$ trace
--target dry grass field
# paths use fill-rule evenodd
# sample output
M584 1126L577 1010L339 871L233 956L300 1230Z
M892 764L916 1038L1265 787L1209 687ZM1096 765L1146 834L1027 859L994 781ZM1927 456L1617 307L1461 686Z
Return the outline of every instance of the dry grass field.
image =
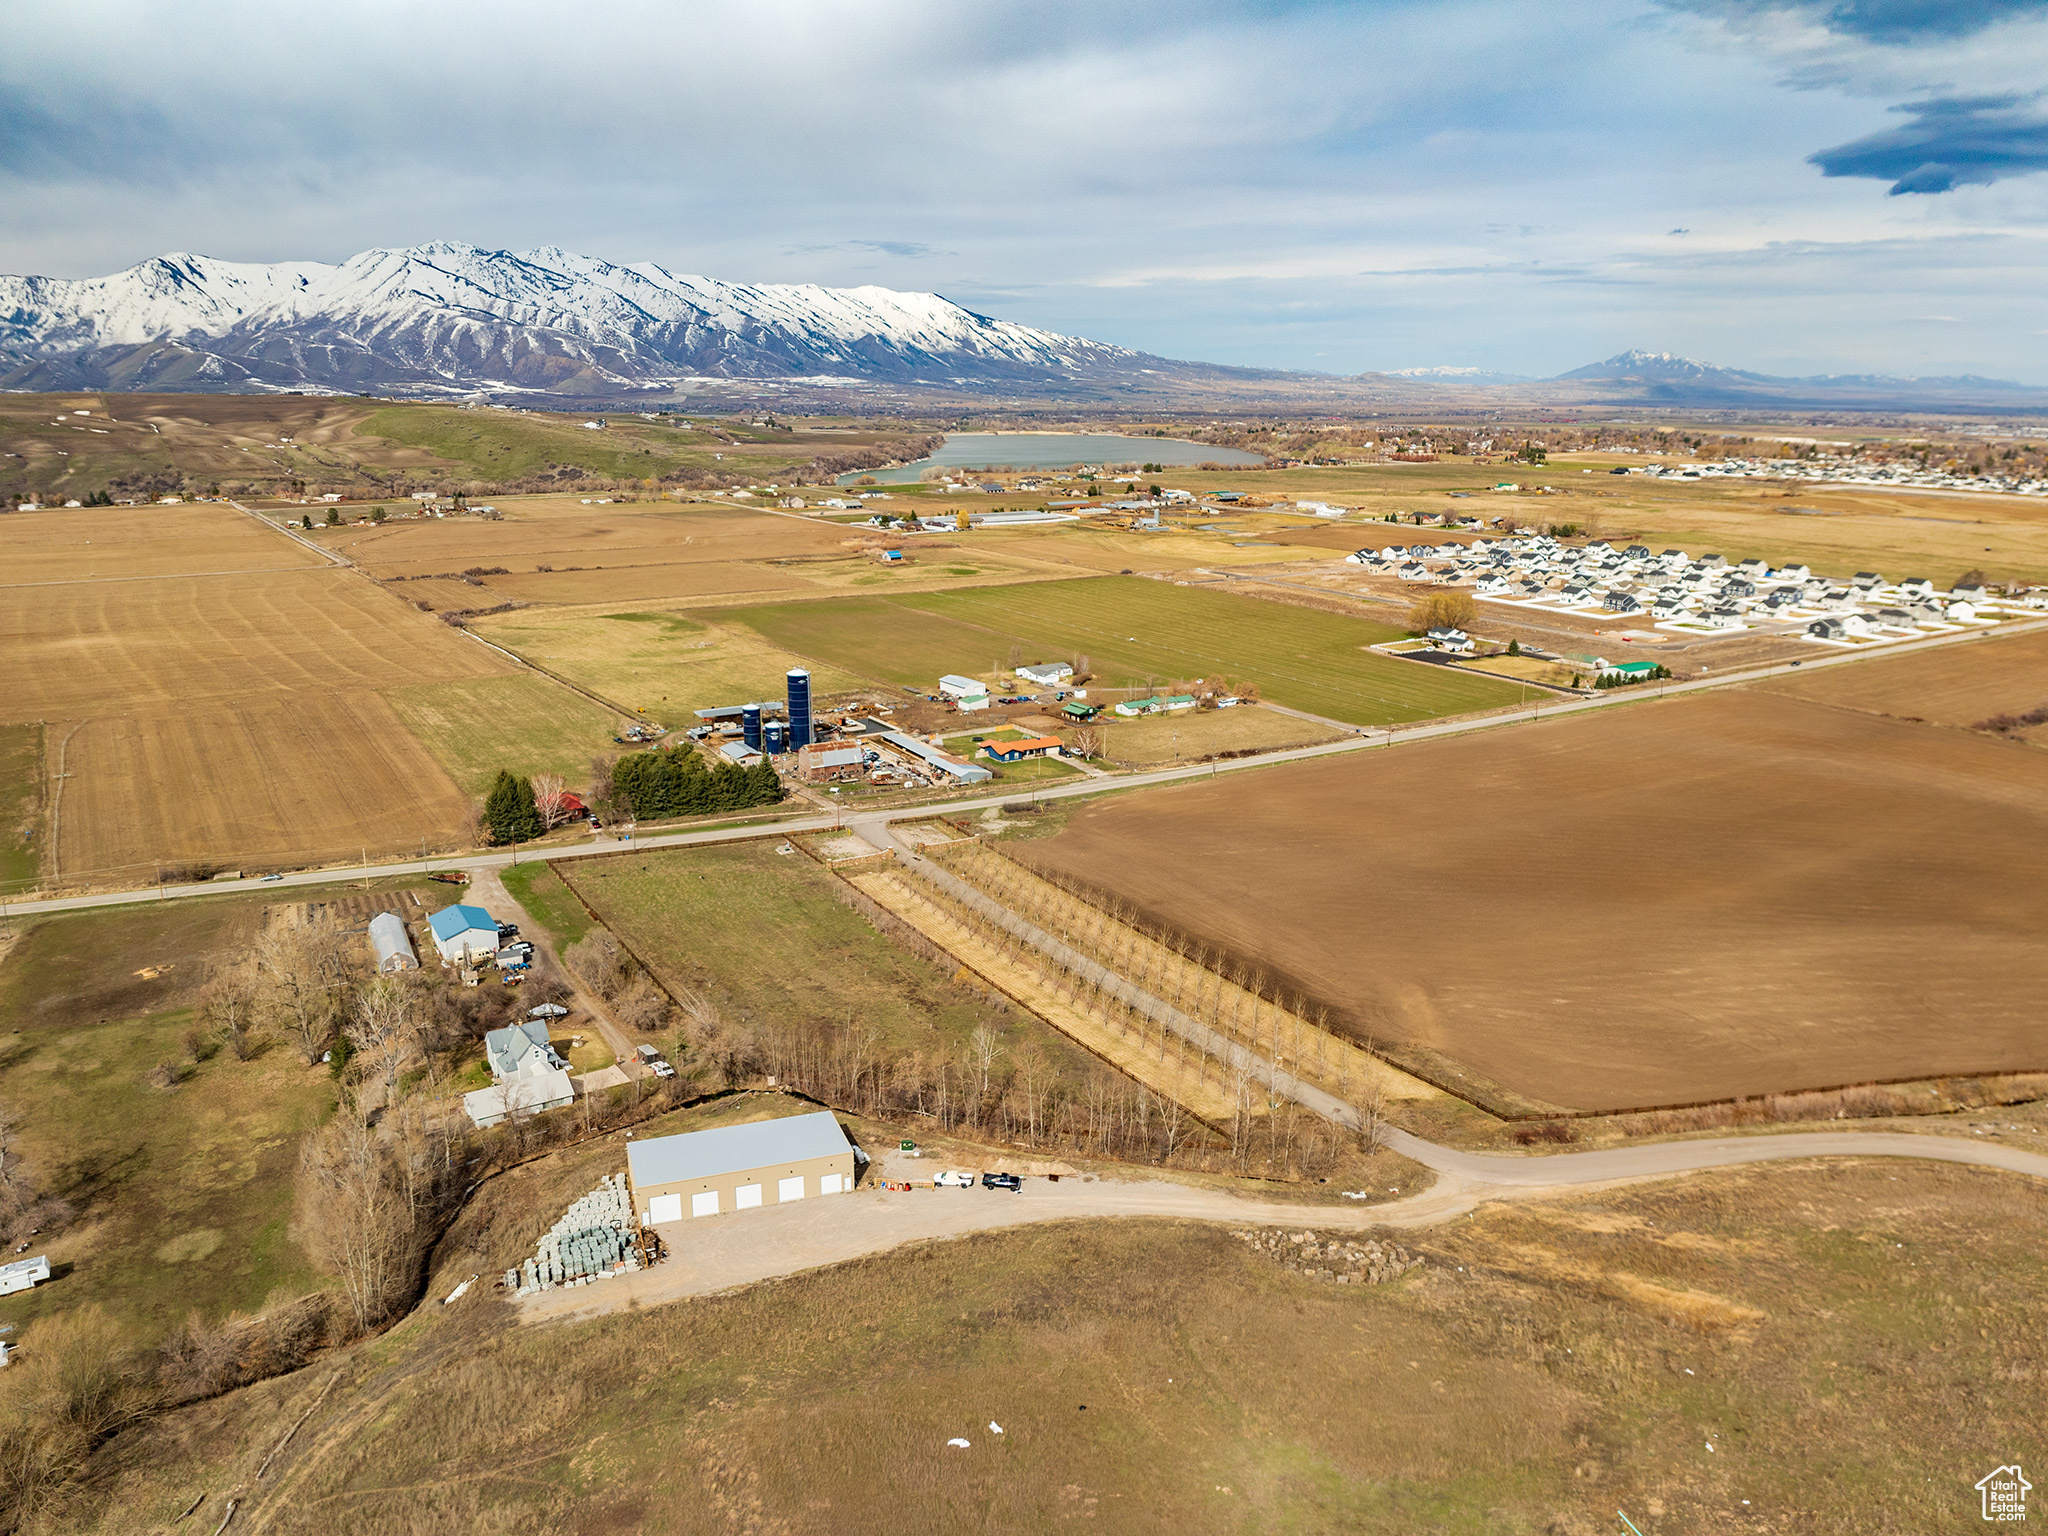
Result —
M514 664L338 567L308 568L309 553L228 506L86 509L0 518L0 561L25 563L56 585L0 586L0 650L12 663L0 724L46 723L44 756L58 829L44 872L68 880L148 881L154 863L321 862L449 844L463 826L464 793L385 698L445 684L525 677ZM600 710L546 685L520 703L525 721L556 731ZM94 537L120 552L111 574L99 568ZM522 722L501 708L490 729L514 735ZM52 578L63 570L97 572L103 579ZM426 732L446 753L447 732ZM166 574L145 574L159 556Z
M2048 926L2048 765L2035 753L1960 732L1747 692L1712 695L1273 770L1254 783L1205 783L1114 799L1076 812L1060 836L1020 845L1018 856L1129 901L1148 916L1286 977L1351 1031L1435 1051L1539 1100L1596 1111L1863 1081L2044 1067L2038 1012L2039 936Z
M2048 701L2048 630L2016 633L1993 632L1981 644L1887 658L1878 656L1854 665L1774 678L1757 685L1763 691L1878 714L1965 728L1996 714L2022 714ZM2040 741L2044 733L2038 729L2028 734Z
M1340 739L1342 733L1316 723L1258 706L1239 706L1231 709L1145 717L1125 721L1107 713L1097 719L1104 739L1103 756L1115 763L1137 767L1158 767L1228 751L1279 750Z
M676 724L692 709L783 697L787 670L810 665L815 697L862 687L862 680L848 671L811 664L802 657L774 647L749 628L669 611L611 611L530 609L479 618L470 625L477 634L629 710L646 709L649 718Z
M1426 1263L1397 1284L1341 1287L1302 1278L1223 1229L1161 1222L1073 1223L940 1242L739 1291L572 1324L524 1327L488 1292L422 1310L383 1340L130 1431L62 1519L65 1531L112 1536L221 1525L230 1497L242 1500L234 1525L279 1536L377 1532L1008 1533L1068 1528L1137 1533L1342 1531L1387 1536L1491 1530L1527 1536L1599 1536L1627 1516L1645 1534L1854 1530L1861 1536L1920 1536L1976 1523L1975 1479L2038 1441L2032 1320L2048 1307L2048 1202L2037 1184L1960 1168L1837 1164L1749 1170L1482 1211L1450 1228L1401 1237ZM611 1142L491 1182L445 1248L429 1294L514 1261L542 1218L623 1161ZM311 1414L260 1480L255 1474L290 1425Z

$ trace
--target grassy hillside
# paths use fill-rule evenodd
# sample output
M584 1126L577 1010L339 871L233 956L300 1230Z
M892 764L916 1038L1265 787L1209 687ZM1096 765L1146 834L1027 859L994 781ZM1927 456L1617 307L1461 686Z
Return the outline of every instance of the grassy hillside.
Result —
M1905 1164L1753 1170L1482 1212L1451 1227L1401 1238L1427 1262L1399 1283L1342 1287L1301 1277L1219 1228L1148 1221L1075 1223L939 1242L743 1290L571 1324L524 1327L489 1293L423 1311L376 1345L167 1419L125 1439L106 1479L66 1513L68 1531L164 1530L204 1491L196 1526L211 1531L237 1493L253 1528L300 1536L359 1531L1014 1532L1074 1527L1169 1536L1215 1531L1587 1535L1620 1530L1619 1510L1643 1533L1855 1530L1863 1536L1915 1536L1976 1521L1973 1479L2036 1443L2025 1327L2048 1303L2041 1253L2048 1200L2030 1183L1969 1170ZM615 1145L583 1153L582 1178L495 1180L459 1235L434 1289L510 1261L546 1214L621 1161ZM255 1468L317 1400L319 1409L259 1483Z

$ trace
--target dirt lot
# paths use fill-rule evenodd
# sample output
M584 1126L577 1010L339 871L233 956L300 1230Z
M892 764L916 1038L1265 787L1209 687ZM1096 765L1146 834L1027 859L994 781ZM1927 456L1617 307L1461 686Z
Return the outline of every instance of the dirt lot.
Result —
M1155 918L1285 975L1351 1030L1437 1050L1530 1096L1578 1108L1611 1109L1869 1080L2043 1067L2038 1015L2039 935L2048 924L2048 764L2003 742L1756 693L1726 693L1274 770L1257 787L1217 782L1121 798L1077 812L1059 836L1019 847L1019 856L1122 896Z
M148 869L152 860L319 860L447 842L460 828L464 804L456 787L377 690L515 673L514 665L339 568L274 569L304 564L305 552L228 507L165 508L166 519L122 508L65 513L70 530L121 541L123 571L162 552L172 575L0 589L0 649L13 663L0 722L47 721L47 769L64 772L55 855L64 877ZM61 571L47 526L36 515L0 519L0 561L19 549ZM212 549L236 557L239 574L187 575L178 571L228 569L209 561Z

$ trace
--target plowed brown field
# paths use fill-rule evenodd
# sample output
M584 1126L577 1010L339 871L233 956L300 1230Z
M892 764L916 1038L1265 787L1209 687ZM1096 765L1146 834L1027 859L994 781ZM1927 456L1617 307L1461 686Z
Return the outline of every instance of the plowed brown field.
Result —
M1057 838L1021 846L1019 855L1134 902L1145 914L1289 978L1350 1031L1427 1046L1537 1099L1588 1109L1618 1109L1863 1081L2048 1066L2038 1004L2042 933L2048 932L2048 762L2039 753L1964 733L1753 692L1729 692L1261 772L1254 782L1205 784L1114 799L1079 812Z
M339 567L306 568L310 553L229 507L72 509L54 526L35 514L0 519L0 569L76 574L57 585L0 585L0 652L9 662L0 722L46 721L50 772L58 770L56 870L66 881L146 882L153 861L314 862L448 844L461 829L464 802L455 785L376 691L402 686L514 673L516 666ZM164 575L143 574L160 559Z
M1963 727L2000 713L2020 714L2048 701L2048 629L2011 635L1994 632L1980 644L1914 653L1775 678L1757 686L1766 691L1869 712Z

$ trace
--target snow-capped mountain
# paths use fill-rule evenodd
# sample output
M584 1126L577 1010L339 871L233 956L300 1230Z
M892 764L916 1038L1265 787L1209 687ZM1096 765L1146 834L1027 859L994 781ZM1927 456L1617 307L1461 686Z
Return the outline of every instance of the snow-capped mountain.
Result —
M1767 376L1719 366L1667 352L1631 349L1605 360L1558 375L1560 380L1642 380L1692 384L1763 382Z
M1113 346L992 319L933 294L799 285L743 285L671 272L654 264L617 265L551 247L518 253L438 242L401 250L368 250L342 263L236 263L176 253L98 280L0 277L0 388L332 389L430 392L500 388L599 394L703 378L835 378L938 385L1079 382L1156 370L1162 361Z
M1386 370L1387 377L1420 382L1481 385L1529 383L1533 376L1495 371L1472 366L1440 365Z

